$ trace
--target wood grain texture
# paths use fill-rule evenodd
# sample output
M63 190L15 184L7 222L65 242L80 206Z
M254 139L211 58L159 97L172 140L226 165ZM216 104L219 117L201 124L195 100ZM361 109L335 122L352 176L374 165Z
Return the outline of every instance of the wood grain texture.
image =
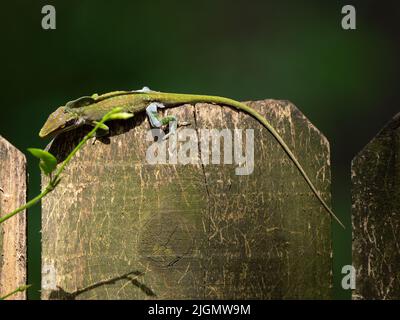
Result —
M146 162L146 151L152 142L146 141L145 136L150 127L144 115L138 115L135 119L111 124L112 135L108 144L87 144L69 165L61 183L43 202L42 237L43 244L42 259L43 266L42 298L49 299L266 299L331 298L332 269L331 260L330 219L293 164L269 132L250 116L226 107L204 104L195 104L165 110L165 114L173 114L190 123L196 137L201 136L201 129L246 128L254 129L255 165L254 172L247 176L235 176L235 164L218 165L214 164L203 165L199 162L200 152L190 155L198 164L151 165ZM286 101L265 100L249 103L269 120L282 135L302 163L326 201L330 202L330 157L328 141L293 105ZM61 137L53 143L52 150L62 160L87 130L81 130Z
M26 283L26 219L24 211L0 225L0 296L10 293L18 287ZM26 160L24 155L1 136L0 137L0 215L5 214L25 204L26 198ZM8 299L20 300L26 298L26 293L22 292L12 296Z
M356 269L356 289L353 295L353 299L400 299L400 168L400 114L397 114L368 144L352 161L352 213L353 235L353 264Z

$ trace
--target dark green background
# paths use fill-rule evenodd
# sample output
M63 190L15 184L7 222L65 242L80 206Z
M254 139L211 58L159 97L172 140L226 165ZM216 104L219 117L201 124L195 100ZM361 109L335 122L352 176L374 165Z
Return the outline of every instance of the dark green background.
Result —
M116 90L141 88L144 84L161 91L216 94L242 100L271 98L291 100L330 140L332 149L333 207L346 225L350 226L350 160L398 110L398 94L400 14L396 1L262 1L86 1L14 1L1 4L1 77L0 134L23 151L29 146L42 147L47 143L38 138L37 133L50 112L68 100L96 92L100 93ZM28 297L35 299L39 298L40 277L40 213L37 207L29 212L28 251L29 283L33 284ZM351 228L343 231L334 223L334 297L349 298L351 294L340 289L341 265L351 264ZM341 27L341 9L344 4L354 4L357 10L357 31L344 31ZM57 29L52 31L41 29L41 7L46 4L55 5L57 12ZM39 173L36 161L29 155L29 197L39 193Z

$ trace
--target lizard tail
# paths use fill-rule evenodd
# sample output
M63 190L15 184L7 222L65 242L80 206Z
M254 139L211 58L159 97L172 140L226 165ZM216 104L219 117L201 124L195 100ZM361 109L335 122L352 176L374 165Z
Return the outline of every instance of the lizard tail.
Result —
M220 104L230 106L243 111L254 117L256 119L265 127L266 127L282 147L288 155L295 165L315 195L322 205L335 220L345 229L344 225L327 204L323 199L312 182L299 162L288 146L277 131L274 128L267 120L265 117L264 117L254 109L250 107L245 104L235 100L223 97L211 96L197 96L193 95L194 100L190 102L200 102Z

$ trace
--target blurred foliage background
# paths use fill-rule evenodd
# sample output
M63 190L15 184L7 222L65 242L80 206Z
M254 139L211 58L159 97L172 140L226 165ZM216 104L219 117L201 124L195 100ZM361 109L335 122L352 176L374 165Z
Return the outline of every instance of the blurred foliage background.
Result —
M350 162L353 157L398 110L399 41L400 8L397 1L304 1L298 0L248 1L121 1L72 0L68 1L16 1L2 2L0 15L1 45L0 49L2 101L0 105L0 134L24 152L28 146L43 147L48 143L39 139L37 133L50 112L67 101L83 95L126 89L136 89L146 85L161 91L216 94L240 100L252 100L270 98L291 100L330 140L332 149L333 207L347 226L350 226ZM34 285L29 291L29 299L38 299L40 284L40 211L37 207L29 212L28 282ZM338 299L350 298L350 292L342 290L340 285L342 265L351 264L351 227L344 231L335 224L333 228L334 263L334 297ZM355 5L357 12L357 30L346 31L341 28L341 7L346 4ZM57 14L57 30L43 30L41 26L41 8L46 4L54 4ZM37 161L28 155L30 198L40 191L40 180Z

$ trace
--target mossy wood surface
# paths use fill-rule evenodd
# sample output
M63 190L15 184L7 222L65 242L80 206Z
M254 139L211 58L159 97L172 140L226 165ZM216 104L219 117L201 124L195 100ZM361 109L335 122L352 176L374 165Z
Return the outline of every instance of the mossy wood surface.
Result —
M284 151L266 129L250 116L227 107L204 104L167 109L164 113L178 115L180 120L191 122L190 128L195 129L195 137L199 137L201 129L254 129L255 161L254 173L246 176L235 175L236 164L199 164L200 152L191 155L198 164L147 164L146 151L154 141L145 141L149 126L144 114L136 115L134 119L111 123L111 138L102 142L88 143L69 165L59 186L43 201L42 234L43 247L42 256L42 298L48 299L264 299L331 298L332 271L330 218ZM328 141L293 105L285 101L264 100L250 103L252 107L260 111L274 125L297 156L326 201L330 204L330 157ZM54 142L51 150L62 161L88 130L82 129L60 137ZM178 142L178 149L185 142Z
M353 295L353 299L400 299L400 114L397 114L378 135L374 137L362 151L352 161L352 202L353 246L353 264L356 269L356 289Z
M13 291L18 287L26 283L26 222L25 211L0 224L0 297ZM0 137L0 216L8 213L25 204L26 198L26 160L24 155L1 136ZM16 300L25 299L26 293L22 292L9 297L8 299Z

